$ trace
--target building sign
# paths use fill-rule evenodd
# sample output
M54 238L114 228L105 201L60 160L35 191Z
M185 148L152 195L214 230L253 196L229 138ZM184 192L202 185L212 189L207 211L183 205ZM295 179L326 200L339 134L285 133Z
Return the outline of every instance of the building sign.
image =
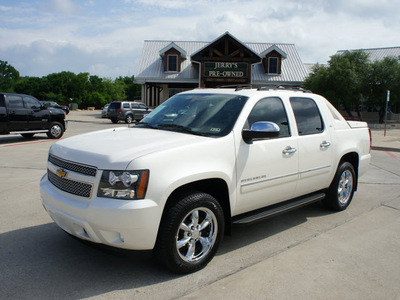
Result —
M205 77L224 78L248 78L248 63L234 62L204 62L204 68L205 66L204 75Z

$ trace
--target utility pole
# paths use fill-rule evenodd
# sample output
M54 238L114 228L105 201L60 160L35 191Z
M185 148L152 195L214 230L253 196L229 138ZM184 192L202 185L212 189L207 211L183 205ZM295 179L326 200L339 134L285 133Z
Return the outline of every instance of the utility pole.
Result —
M386 137L387 122L388 110L388 105L390 98L390 90L387 90L386 108L385 113L385 125L384 136Z

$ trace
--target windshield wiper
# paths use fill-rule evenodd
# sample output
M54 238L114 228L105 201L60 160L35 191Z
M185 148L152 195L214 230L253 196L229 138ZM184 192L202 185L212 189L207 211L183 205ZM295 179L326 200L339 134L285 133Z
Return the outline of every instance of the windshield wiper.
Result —
M160 124L159 123L158 128L163 129L172 129L170 130L176 129L182 132L188 133L201 136L208 136L205 134L197 131L193 131L190 127L182 126L184 125L172 124Z
M147 122L138 122L140 123L136 123L134 127L138 126L139 127L147 128L158 129L158 127Z

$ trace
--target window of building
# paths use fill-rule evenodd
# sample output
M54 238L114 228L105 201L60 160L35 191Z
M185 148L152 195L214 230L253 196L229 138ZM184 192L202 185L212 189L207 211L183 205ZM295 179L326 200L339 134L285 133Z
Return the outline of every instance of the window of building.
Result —
M308 98L294 97L295 98L290 98L290 100L293 110L297 124L298 131L299 135L303 135L316 134L320 133L324 130L324 126L322 120L319 110L316 104L312 99Z
M167 60L168 64L167 71L173 72L177 72L178 70L178 56L176 55L168 55L168 59Z
M263 121L267 121L276 123L280 128L280 132L279 137L286 137L290 136L289 124L285 110L281 99L277 97L268 97L260 100L254 107L249 116L246 124L244 129L250 129L252 124L256 122Z
M268 59L268 73L271 74L278 74L278 58L276 57L271 57L269 58Z

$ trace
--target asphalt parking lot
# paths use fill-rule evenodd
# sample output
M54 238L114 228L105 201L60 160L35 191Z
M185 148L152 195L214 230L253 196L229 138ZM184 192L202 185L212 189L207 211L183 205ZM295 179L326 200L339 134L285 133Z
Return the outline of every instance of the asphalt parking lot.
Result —
M216 256L206 268L196 273L183 276L171 274L156 263L149 252L124 251L93 247L71 238L54 224L41 205L39 193L39 180L45 174L48 148L56 141L47 139L45 134L37 135L30 139L25 139L19 136L0 136L0 299L188 299L220 299L224 297L234 299L400 299L400 129L389 129L385 138L382 130L373 130L373 141L372 162L369 170L360 180L359 188L348 210L338 213L333 213L316 204L246 227L234 227L232 236L226 236ZM100 111L73 111L68 115L69 125L63 138L85 132L128 125L121 123L114 125L109 120L100 118Z

